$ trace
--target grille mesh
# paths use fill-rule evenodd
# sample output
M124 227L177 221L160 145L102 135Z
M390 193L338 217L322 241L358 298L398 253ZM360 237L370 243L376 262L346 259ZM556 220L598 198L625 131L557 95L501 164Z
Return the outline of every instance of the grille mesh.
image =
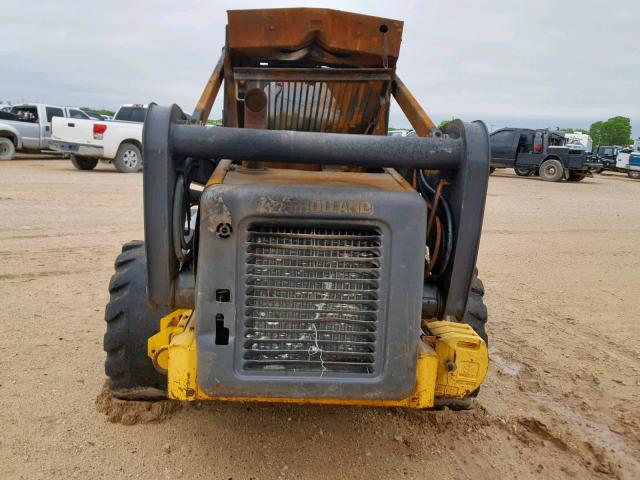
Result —
M387 101L388 88L392 77L392 70L384 69L304 68L287 69L275 68L250 68L236 67L233 73L239 90L251 87L262 88L267 96L267 129L363 134L370 134L374 128L378 113Z
M305 372L325 374L335 372L373 374L376 354L376 338L381 258L381 235L377 229L332 228L254 225L248 231L244 333L244 368L248 370Z
M268 106L268 128L280 130L296 130L322 132L364 133L372 124L382 91L380 84L373 88L368 83L340 82L306 82L284 81L284 82L267 82L265 90L269 99Z

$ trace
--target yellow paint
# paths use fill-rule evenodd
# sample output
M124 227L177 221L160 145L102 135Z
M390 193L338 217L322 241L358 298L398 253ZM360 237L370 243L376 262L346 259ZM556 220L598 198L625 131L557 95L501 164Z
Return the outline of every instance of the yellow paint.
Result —
M209 187L209 186L218 184L222 184L227 173L232 164L232 160L221 160L218 164L211 176L207 182L205 187Z
M428 337L434 346L438 360L436 388L435 395L441 397L463 398L480 386L486 375L488 368L488 350L486 344L475 332L472 327L466 324L444 321L427 322L427 327L434 337Z
M160 329L158 333L148 339L147 354L152 361L163 370L168 371L169 360L168 351L173 337L183 331L192 314L192 310L183 309L179 309L166 316L161 318L160 323Z
M149 354L152 358L152 351L162 351L156 362L168 371L168 398L190 401L197 400L217 400L243 402L260 402L373 406L396 406L420 409L432 407L437 396L463 397L478 387L486 374L488 363L488 356L486 345L469 326L451 322L433 322L428 324L429 329L434 333L434 337L424 337L419 349L416 368L416 385L412 395L402 400L378 400L323 398L239 397L209 396L198 387L197 380L197 344L194 329L196 319L191 310L177 310L161 320L161 331L149 339ZM454 371L450 371L454 363L456 367ZM447 361L454 362L450 363L447 371Z

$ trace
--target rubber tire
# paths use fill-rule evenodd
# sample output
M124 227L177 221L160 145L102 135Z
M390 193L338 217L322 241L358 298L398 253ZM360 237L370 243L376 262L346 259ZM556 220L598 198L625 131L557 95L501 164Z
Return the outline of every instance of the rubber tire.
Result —
M76 169L81 170L92 170L96 167L98 163L98 159L91 158L74 155L71 155L70 158L71 162Z
M596 169L592 169L592 173L597 174L598 174L602 173L604 169L602 168L594 168Z
M627 174L629 178L636 179L640 179L640 171L628 171Z
M541 165L539 169L539 175L544 181L555 182L562 180L564 173L564 169L561 162L556 159L549 159L544 161ZM552 168L554 169L553 173L549 172Z
M10 138L4 137L0 137L0 160L12 160L15 153L15 146L13 142Z
M117 170L122 173L134 173L139 171L142 167L142 154L139 148L135 145L131 143L122 143L119 147L113 162L114 165ZM135 166L128 166L125 164L125 160L124 156L127 151L134 151L137 155L138 161Z
M530 175L532 169L523 167L514 167L514 172L515 172L517 176L525 177Z
M471 326L474 330L485 342L488 347L488 336L486 332L486 325L488 318L488 311L484 301L484 286L482 281L478 278L477 269L476 269L473 276L466 309L463 317L462 322Z
M144 241L132 241L122 246L122 252L115 261L115 272L109 284L110 300L105 309L106 331L103 345L106 352L105 371L110 389L117 392L117 390L149 387L165 391L167 387L167 377L156 371L147 355L147 339L158 332L160 318L171 312L165 307L152 309L147 302L147 277Z
M570 172L569 176L567 179L567 181L574 182L579 182L583 180L587 175L586 174Z

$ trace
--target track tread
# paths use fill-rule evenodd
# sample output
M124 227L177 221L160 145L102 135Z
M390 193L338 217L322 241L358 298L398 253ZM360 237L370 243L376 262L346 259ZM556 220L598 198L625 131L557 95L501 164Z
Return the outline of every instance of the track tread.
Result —
M121 247L122 252L126 252L131 250L134 249L144 249L144 241L138 240L132 240L122 245L122 249Z
M484 301L484 296L485 290L483 282L478 277L478 271L476 267L472 281L466 309L462 322L469 324L484 341L488 344L488 337L486 331L486 324L488 320L488 311Z
M103 341L103 346L106 353L105 372L109 378L109 387L115 391L141 387L150 387L166 390L166 376L157 373L147 355L146 343L148 338L158 331L160 318L168 313L168 308L152 309L147 302L146 285L146 260L144 243L139 240L123 244L122 251L114 261L115 272L109 283L110 300L105 308L105 319L107 326Z

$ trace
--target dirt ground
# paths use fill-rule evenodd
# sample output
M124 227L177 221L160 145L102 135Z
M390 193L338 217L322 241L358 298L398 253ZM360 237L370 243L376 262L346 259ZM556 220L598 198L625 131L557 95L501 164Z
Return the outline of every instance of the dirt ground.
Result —
M0 477L9 479L90 478L328 479L463 478L640 478L640 331L637 298L640 285L640 182L613 173L575 184L552 184L498 172L491 177L479 266L490 314L491 369L475 410L466 412L422 412L393 409L211 403L186 406L171 413L156 405L138 406L150 416L165 417L161 422L130 425L110 422L94 405L104 381L102 342L107 285L121 243L142 237L142 175L117 173L108 165L91 172L75 171L68 161L40 159L0 163L0 318L4 333L0 345Z

